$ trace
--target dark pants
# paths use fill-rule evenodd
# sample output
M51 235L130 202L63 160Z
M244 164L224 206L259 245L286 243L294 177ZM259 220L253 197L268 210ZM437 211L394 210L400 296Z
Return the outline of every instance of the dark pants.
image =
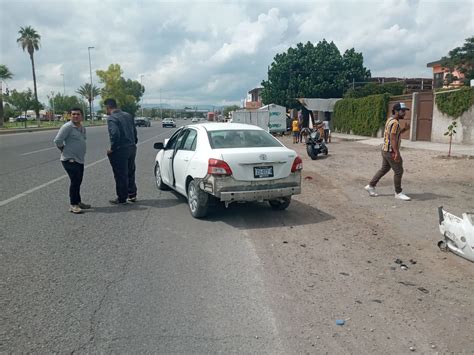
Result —
M137 193L137 188L135 182L135 169L136 171L135 161L136 153L137 149L135 145L118 149L112 152L108 157L113 170L116 186L116 192L119 202L125 202L128 197L135 197Z
M328 143L329 133L329 129L324 129L324 140L326 144Z
M83 178L84 169L84 165L76 162L62 161L62 164L68 175L70 179L69 195L70 199L70 205L76 205L82 202L80 194L80 188Z
M386 152L382 151L382 165L381 169L377 172L371 181L369 186L375 187L381 178L391 170L389 169L393 169L394 173L394 180L395 192L398 193L402 192L401 182L403 173L404 171L402 158L397 162L393 159L390 152Z

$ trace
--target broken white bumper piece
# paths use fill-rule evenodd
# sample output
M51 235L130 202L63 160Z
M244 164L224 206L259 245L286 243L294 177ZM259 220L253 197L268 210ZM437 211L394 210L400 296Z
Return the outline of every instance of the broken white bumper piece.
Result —
M474 263L474 213L463 213L462 218L460 218L452 214L445 211L441 206L438 210L439 214L439 226L441 234L444 236L444 240L440 241L438 244L441 250L445 251L449 250L458 255Z

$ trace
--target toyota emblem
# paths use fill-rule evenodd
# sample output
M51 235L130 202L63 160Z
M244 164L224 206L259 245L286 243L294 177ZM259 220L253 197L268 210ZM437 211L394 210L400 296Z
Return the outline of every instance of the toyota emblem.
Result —
M261 160L267 160L267 155L266 154L262 154L259 156Z

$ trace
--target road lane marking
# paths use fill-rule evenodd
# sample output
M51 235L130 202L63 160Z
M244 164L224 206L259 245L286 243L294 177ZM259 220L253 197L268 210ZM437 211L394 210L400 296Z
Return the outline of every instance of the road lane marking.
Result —
M49 150L54 149L58 149L55 147L50 147L48 148L42 149L26 153L20 154L23 156L24 156L40 152Z
M61 176L23 192L3 201L0 201L0 208L12 202L28 195L52 184L62 180L68 177L66 174ZM149 141L166 134L171 132L167 131L140 142L136 145L139 146ZM84 167L84 169L94 166L108 159L108 157L105 157L89 164Z

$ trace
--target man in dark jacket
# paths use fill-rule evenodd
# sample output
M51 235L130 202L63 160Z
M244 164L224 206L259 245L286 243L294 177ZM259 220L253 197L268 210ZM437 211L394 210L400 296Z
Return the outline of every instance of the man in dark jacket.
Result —
M135 160L137 148L136 145L138 141L136 128L133 117L128 113L124 112L117 108L117 102L113 99L109 98L104 101L108 117L107 122L110 141L110 148L107 152L113 171L116 184L117 199L108 201L113 204L127 204L127 201L132 202L136 202L137 190L135 182Z

